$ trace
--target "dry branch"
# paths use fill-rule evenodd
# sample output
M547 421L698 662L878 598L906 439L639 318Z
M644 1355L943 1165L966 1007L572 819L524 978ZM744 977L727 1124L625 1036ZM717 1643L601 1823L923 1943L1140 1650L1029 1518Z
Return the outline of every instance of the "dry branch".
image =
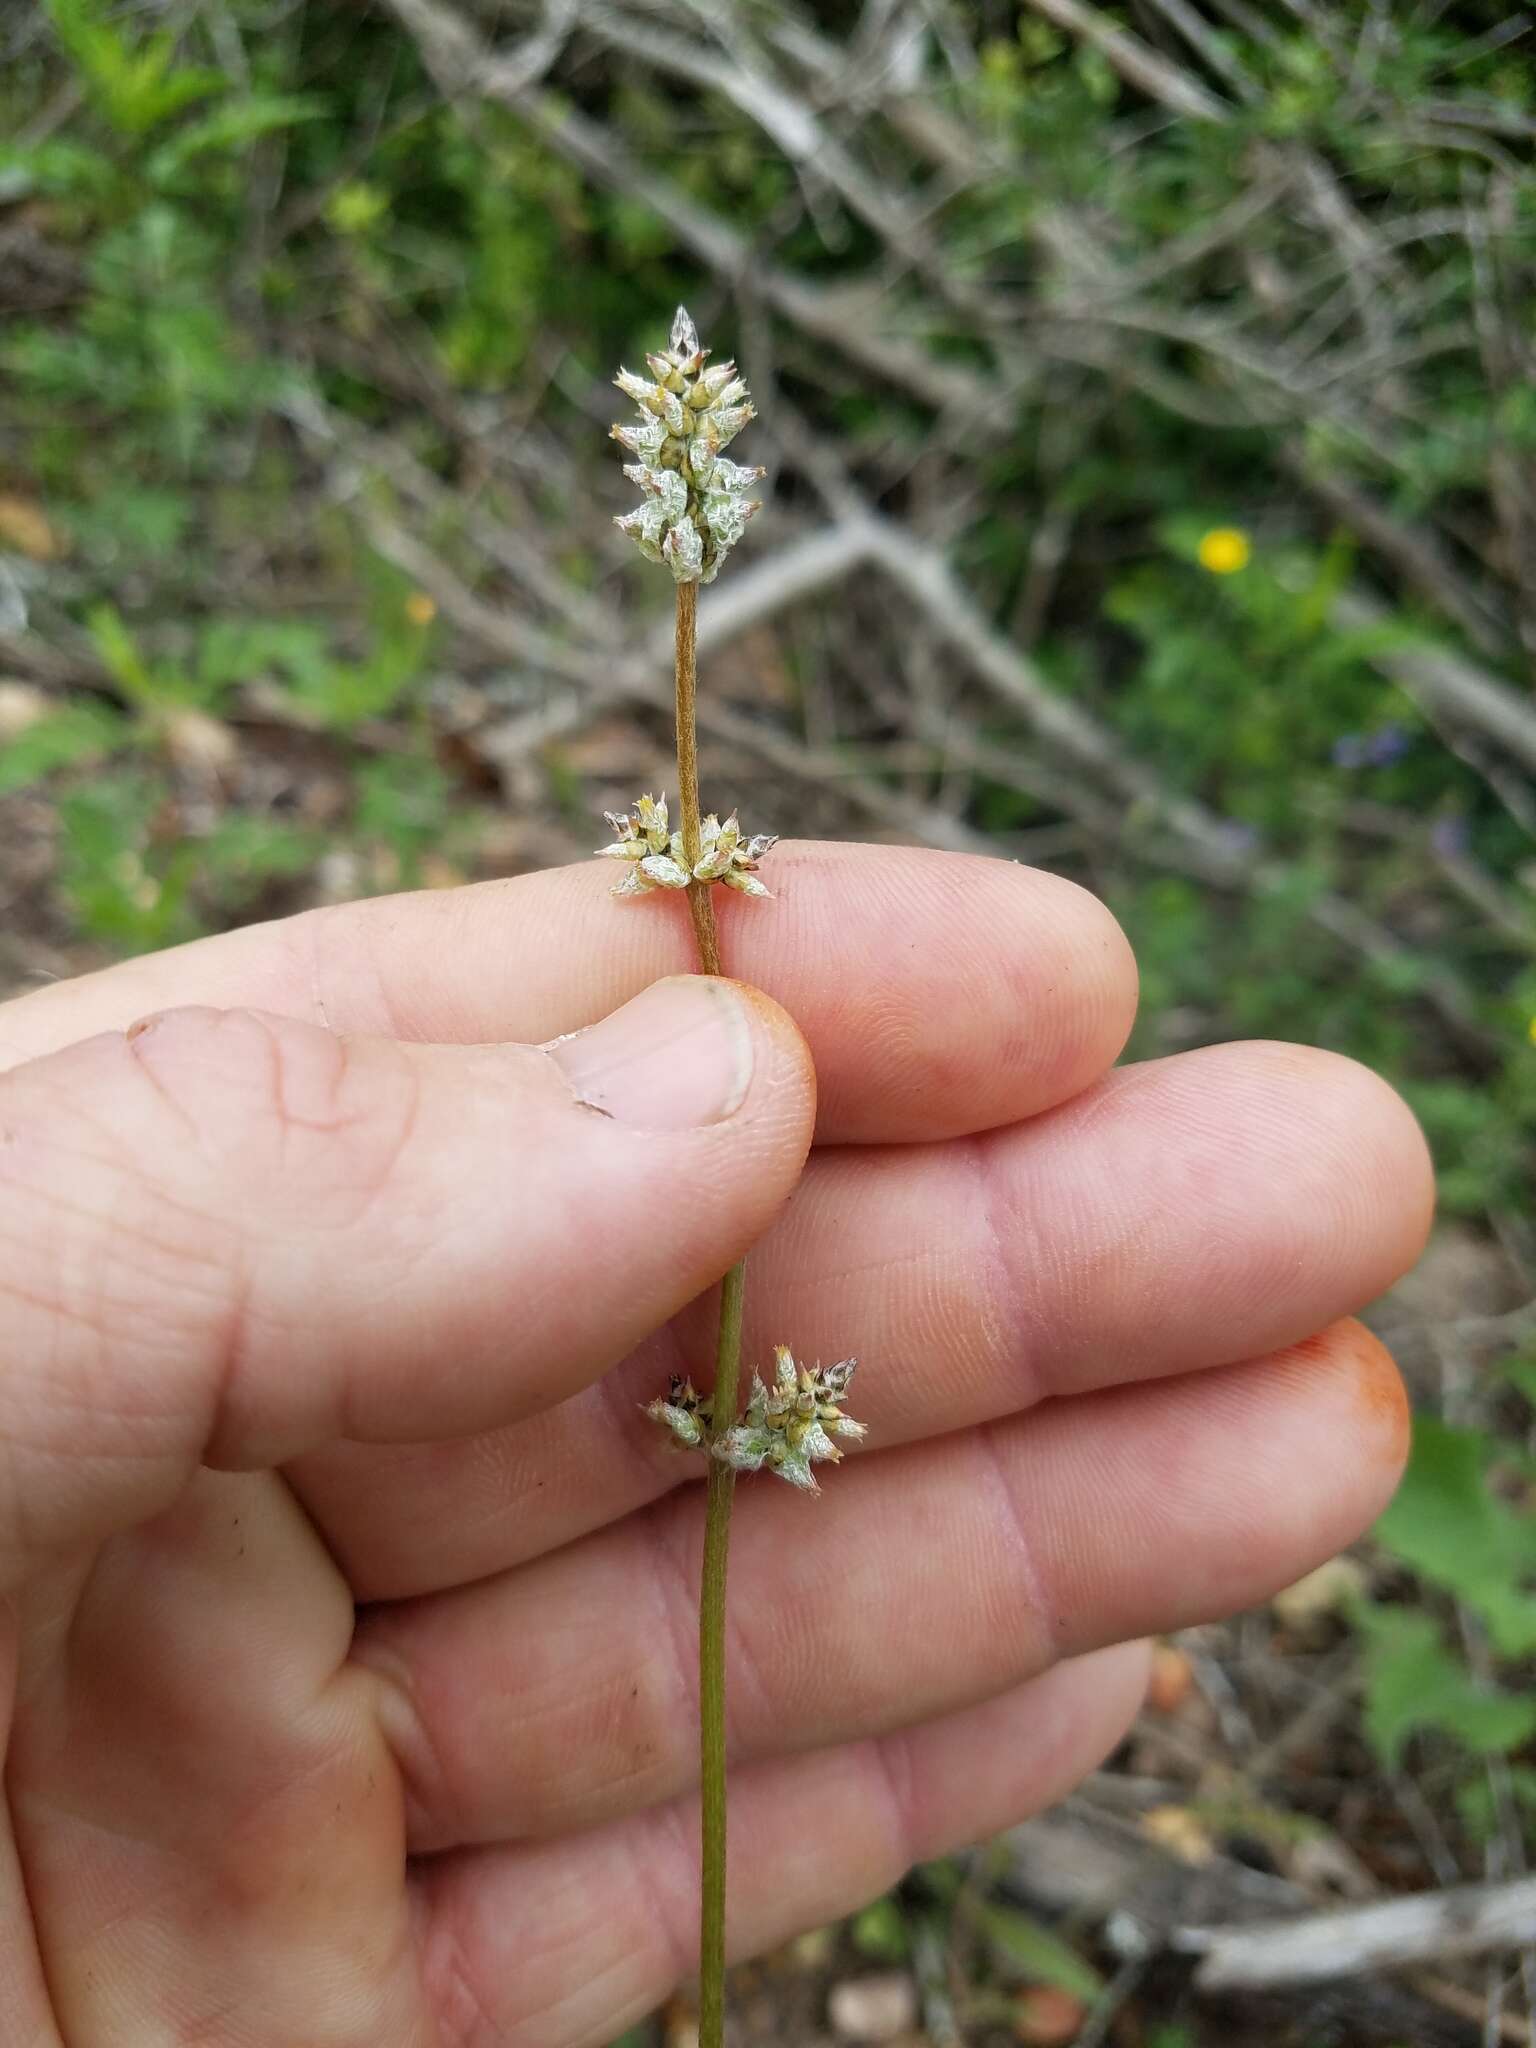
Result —
M1185 1928L1173 1936L1176 1948L1203 1956L1195 1982L1209 1992L1294 1985L1517 1947L1536 1940L1536 1878L1524 1878L1507 1884L1464 1887L1299 1918L1236 1928Z
M1168 61L1141 40L1079 0L1029 0L1035 12L1096 49L1126 82L1178 115L1204 122L1222 123L1230 118L1230 109L1183 70Z

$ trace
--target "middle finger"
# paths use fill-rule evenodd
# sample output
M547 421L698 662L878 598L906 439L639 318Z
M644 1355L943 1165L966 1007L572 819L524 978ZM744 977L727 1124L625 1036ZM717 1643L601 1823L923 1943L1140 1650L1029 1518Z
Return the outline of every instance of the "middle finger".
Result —
M1238 1610L1272 1594L1351 1540L1391 1494L1406 1446L1405 1396L1387 1353L1359 1324L1346 1322L1281 1355L1220 1371L1050 1403L1040 1412L843 1467L814 1504L768 1482L742 1488L733 1519L732 1593L728 1649L731 1754L742 1761L795 1753L915 1725L1009 1690L1067 1656ZM459 1591L379 1608L363 1620L357 1650L387 1680L386 1727L406 1779L410 1846L418 1852L569 1831L674 1797L694 1784L698 1759L695 1627L703 1499L698 1488L555 1555Z
M1380 1080L1350 1061L1295 1046L1250 1044L1217 1047L1121 1070L1069 1105L1025 1124L955 1144L816 1153L788 1212L751 1259L746 1361L763 1360L774 1341L824 1361L855 1350L867 1361L850 1403L880 1449L1004 1416L1045 1397L1228 1364L1291 1343L1374 1298L1414 1260L1427 1225L1431 1188L1424 1143L1406 1107ZM361 1599L390 1599L443 1589L506 1569L632 1511L695 1474L692 1463L671 1453L641 1409L675 1370L699 1370L712 1349L711 1305L705 1301L583 1394L527 1422L467 1440L402 1448L339 1444L303 1459L290 1475Z

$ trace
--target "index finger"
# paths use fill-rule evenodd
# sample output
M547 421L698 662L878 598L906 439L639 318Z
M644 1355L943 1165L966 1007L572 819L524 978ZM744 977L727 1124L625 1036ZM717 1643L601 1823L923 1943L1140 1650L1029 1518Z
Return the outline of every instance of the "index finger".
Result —
M813 1050L820 1090L817 1138L825 1142L911 1142L958 1136L1019 1120L1072 1098L1115 1062L1131 1025L1136 997L1134 958L1112 914L1076 884L1014 863L930 850L795 842L774 851L770 903L716 891L726 972L769 991L795 1018ZM425 1042L543 1041L597 1021L656 979L694 966L687 906L668 895L613 903L610 866L597 861L503 881L328 907L190 944L31 993L0 1008L0 1069L177 1005L250 1006L352 1032Z

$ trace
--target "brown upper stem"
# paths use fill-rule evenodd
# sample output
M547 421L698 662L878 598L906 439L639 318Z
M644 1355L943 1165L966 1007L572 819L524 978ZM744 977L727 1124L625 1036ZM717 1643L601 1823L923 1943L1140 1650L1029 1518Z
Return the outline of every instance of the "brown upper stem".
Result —
M701 816L699 790L696 721L696 643L698 583L679 583L676 590L676 734L680 824L687 864L691 872L701 854ZM703 973L718 976L722 971L709 885L690 881L687 894Z

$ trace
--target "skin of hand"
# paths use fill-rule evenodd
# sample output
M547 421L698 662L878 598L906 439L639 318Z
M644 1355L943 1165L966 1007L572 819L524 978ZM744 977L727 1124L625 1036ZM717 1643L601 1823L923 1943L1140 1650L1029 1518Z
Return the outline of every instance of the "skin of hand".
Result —
M775 854L777 903L723 905L728 985L684 978L691 943L681 905L612 906L597 867L306 914L29 994L0 1009L0 1542L7 1798L0 1849L0 2036L12 2048L561 2048L609 2040L687 1974L696 1951L695 1618L703 1488L640 1411L674 1368L708 1376L710 1283L752 1246L746 1358L861 1356L854 1407L872 1436L811 1501L764 1477L738 1487L731 1571L732 1949L745 1954L850 1910L922 1860L1014 1822L1067 1791L1119 1739L1143 1696L1146 1637L1259 1602L1356 1537L1390 1496L1405 1452L1405 1402L1390 1359L1351 1315L1410 1266L1428 1229L1432 1181L1419 1130L1391 1090L1350 1061L1290 1045L1232 1044L1116 1068L1136 1001L1132 956L1108 912L1071 884L1007 864L911 851L799 844Z

